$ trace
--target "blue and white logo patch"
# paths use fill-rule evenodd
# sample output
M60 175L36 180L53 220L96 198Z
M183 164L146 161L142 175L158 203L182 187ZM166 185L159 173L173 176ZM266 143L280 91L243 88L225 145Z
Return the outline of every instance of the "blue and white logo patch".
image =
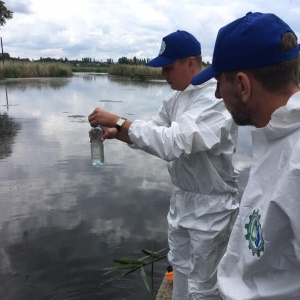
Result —
M165 51L166 47L166 43L162 40L161 46L159 51L159 55L160 55Z
M259 215L259 210L255 211L255 209L252 214L249 217L249 223L244 225L247 231L247 233L245 236L246 240L248 240L249 244L248 248L252 251L252 256L256 255L260 257L261 252L264 251L264 241L261 228L260 219L261 215Z

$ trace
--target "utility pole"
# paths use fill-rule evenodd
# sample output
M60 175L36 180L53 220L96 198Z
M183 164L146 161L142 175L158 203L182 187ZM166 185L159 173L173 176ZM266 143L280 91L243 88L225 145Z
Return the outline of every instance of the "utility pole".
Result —
M3 48L2 37L0 37L1 41L1 45L2 55L2 59L4 65L4 53Z

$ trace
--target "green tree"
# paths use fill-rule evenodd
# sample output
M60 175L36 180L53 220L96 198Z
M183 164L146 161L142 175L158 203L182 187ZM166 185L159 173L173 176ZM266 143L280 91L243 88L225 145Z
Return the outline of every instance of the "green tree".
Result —
M13 12L7 9L5 5L4 6L4 2L0 0L0 26L4 26L6 24L6 20L8 20L12 18L13 16Z

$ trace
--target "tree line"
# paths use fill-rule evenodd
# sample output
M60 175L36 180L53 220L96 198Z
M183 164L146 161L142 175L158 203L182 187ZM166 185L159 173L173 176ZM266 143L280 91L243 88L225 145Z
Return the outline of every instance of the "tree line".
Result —
M106 61L102 61L102 60L99 61L93 58L86 57L79 59L71 60L67 58L59 58L59 59L48 57L40 57L40 59L36 60L32 60L34 62L58 62L70 64L74 65L78 65L101 66L108 66L114 64L115 64L114 60L110 58L106 59ZM145 59L139 59L135 57L132 58L122 57L117 60L117 64L124 65L146 65L150 60L149 58ZM0 60L19 61L25 61L29 62L32 61L29 58L11 57L9 53L0 53ZM203 62L203 66L207 66L211 64L208 62Z
M79 59L71 60L67 58L59 58L59 59L48 57L39 57L41 58L37 60L33 60L31 61L38 62L59 62L72 64L97 65L108 65L115 64L114 60L111 58L106 59L106 61L104 61L100 60L100 61L93 58L86 57ZM135 57L132 58L122 57L117 60L118 65L119 64L126 65L144 65L150 60L149 58L145 59L139 59ZM0 53L0 59L2 60L19 61L30 61L30 59L29 58L11 57L9 53Z

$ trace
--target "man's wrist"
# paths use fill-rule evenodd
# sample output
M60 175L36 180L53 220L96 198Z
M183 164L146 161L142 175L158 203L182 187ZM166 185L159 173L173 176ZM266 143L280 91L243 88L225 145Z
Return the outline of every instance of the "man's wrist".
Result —
M120 133L121 131L122 126L125 124L125 123L127 119L123 117L119 117L115 125L115 127Z

